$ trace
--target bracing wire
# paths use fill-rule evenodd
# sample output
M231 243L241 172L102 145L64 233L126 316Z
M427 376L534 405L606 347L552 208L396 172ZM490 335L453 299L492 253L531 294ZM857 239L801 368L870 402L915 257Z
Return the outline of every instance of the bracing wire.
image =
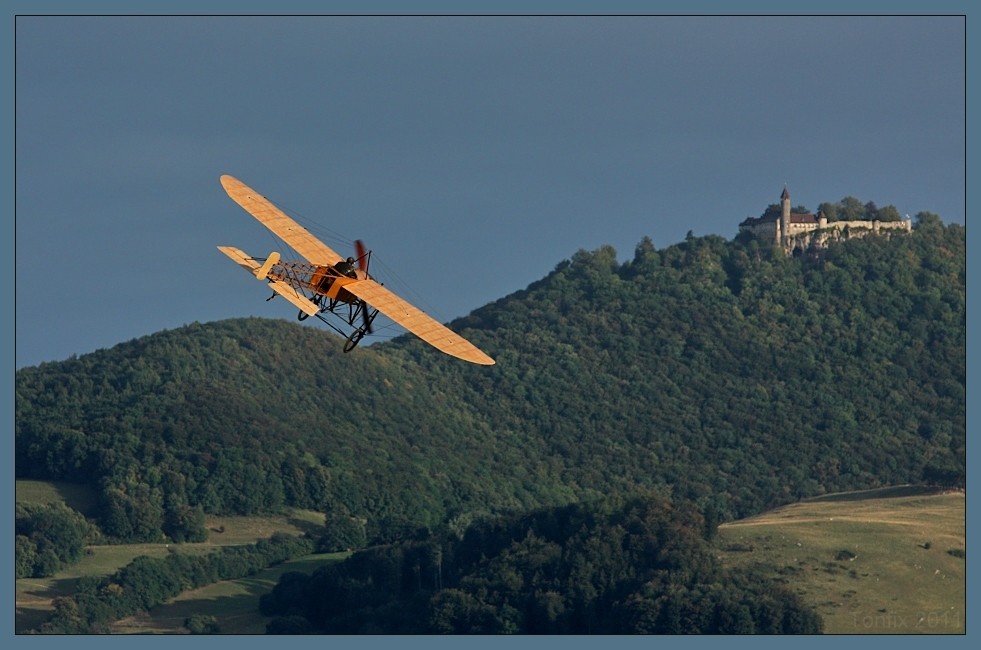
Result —
M432 315L442 322L446 322L435 308L421 293L416 290L398 273L384 262L376 251L371 251L371 258L372 269L381 267L382 273L378 274L372 273L373 277L378 276L384 280L384 284ZM344 251L354 251L355 242L337 231L298 212L277 204L282 209L315 236L319 238L326 243Z
M437 312L435 308L399 274L386 264L376 253L371 252L371 271L381 267L381 274L371 274L391 289L419 306L442 322L446 322ZM336 248L342 256L346 256L346 251L355 251L355 242L337 231L289 207L276 203L275 205L305 228L313 235L328 245ZM405 329L386 318L375 326L374 331L365 338L389 340L405 333ZM285 242L267 230L267 234L276 246L287 249L298 256L295 250Z

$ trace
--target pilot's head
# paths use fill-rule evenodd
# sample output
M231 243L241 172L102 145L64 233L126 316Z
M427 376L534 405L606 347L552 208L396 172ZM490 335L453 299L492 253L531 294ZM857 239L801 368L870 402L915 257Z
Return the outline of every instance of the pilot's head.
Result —
M355 263L355 259L352 257L348 257L346 261L347 261L347 263L352 265Z

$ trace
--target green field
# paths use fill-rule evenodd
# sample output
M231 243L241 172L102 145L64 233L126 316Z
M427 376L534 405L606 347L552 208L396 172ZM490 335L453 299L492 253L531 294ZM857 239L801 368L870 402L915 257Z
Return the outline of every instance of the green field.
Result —
M111 634L164 634L187 633L184 621L193 615L214 616L222 634L264 634L266 625L271 619L261 615L258 610L258 601L261 594L271 591L282 574L289 571L311 572L325 563L333 562L349 555L345 553L312 555L271 568L250 577L232 581L225 581L183 593L167 604L154 608L149 612L117 621L112 627Z
M184 553L206 553L220 546L254 543L258 540L271 537L274 532L299 534L323 521L323 515L307 511L295 511L289 515L254 517L223 517L208 519L209 540L203 543L174 545L161 544L135 544L90 546L79 563L49 578L37 579L24 578L16 580L16 610L15 629L20 632L35 628L49 618L54 598L73 594L77 579L84 576L108 576L140 556L163 557L174 550ZM202 590L217 589L205 598L214 600L223 588L237 595L240 590L268 583L263 590L272 588L282 571L295 570L292 563L285 563L266 572L232 584L220 583ZM303 561L323 562L323 556L314 556ZM256 617L257 595L252 604L252 618ZM221 609L235 606L234 602L223 603Z
M802 501L754 517L720 526L716 543L723 561L730 566L754 566L796 592L824 618L825 633L850 634L961 634L965 632L966 596L965 494L958 492L938 492L912 486L833 495Z
M15 631L22 632L38 627L49 618L54 598L73 594L78 579L87 576L108 576L140 556L163 557L174 550L184 553L206 553L220 546L248 544L270 537L276 532L299 535L322 525L325 515L311 511L293 510L289 514L270 516L238 517L209 517L206 523L210 536L206 542L180 545L157 543L88 546L80 562L53 576L40 579L26 578L16 580L16 602ZM16 481L16 501L26 503L44 503L63 502L74 508L87 511L95 502L90 490L72 484L38 481ZM218 589L206 598L214 600L223 588L233 593L244 588L268 584L263 590L271 588L283 571L294 570L293 563L286 563L240 582L245 586L222 583L196 591ZM312 556L303 562L324 562L325 556ZM255 596L249 618L258 618ZM222 602L221 610L233 607L235 602Z

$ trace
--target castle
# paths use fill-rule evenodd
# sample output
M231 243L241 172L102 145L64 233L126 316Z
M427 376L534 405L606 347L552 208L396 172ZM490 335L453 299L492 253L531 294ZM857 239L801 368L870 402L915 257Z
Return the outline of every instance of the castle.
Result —
M761 239L782 247L787 254L799 255L810 248L825 247L828 241L860 237L870 233L880 233L889 234L888 231L911 232L913 224L909 218L901 221L860 220L856 221L829 221L822 211L816 216L809 213L796 213L791 211L790 194L785 186L781 195L780 210L769 209L757 218L748 218L738 225L740 233L748 232Z

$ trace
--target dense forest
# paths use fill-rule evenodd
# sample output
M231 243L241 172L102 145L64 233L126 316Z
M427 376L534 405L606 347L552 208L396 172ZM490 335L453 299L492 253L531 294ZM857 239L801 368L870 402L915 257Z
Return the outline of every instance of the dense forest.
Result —
M750 238L693 237L659 250L646 238L624 264L610 247L575 253L546 277L450 324L498 360L491 368L461 363L408 336L343 354L338 336L288 321L247 319L188 325L70 359L16 372L16 477L91 484L99 495L97 523L107 540L203 540L205 514L251 514L295 506L323 511L353 545L407 539L444 525L458 531L486 516L592 500L604 495L655 489L724 520L825 492L922 481L963 484L965 461L965 229L921 212L910 235L844 241L796 259Z
M461 536L442 534L361 551L342 563L326 565L311 575L296 572L284 573L274 589L259 600L262 613L275 617L266 629L271 633L391 634L617 634L630 633L809 634L821 632L821 620L790 591L764 578L721 568L705 540L712 527L689 501L676 504L661 495L610 498L473 523Z

